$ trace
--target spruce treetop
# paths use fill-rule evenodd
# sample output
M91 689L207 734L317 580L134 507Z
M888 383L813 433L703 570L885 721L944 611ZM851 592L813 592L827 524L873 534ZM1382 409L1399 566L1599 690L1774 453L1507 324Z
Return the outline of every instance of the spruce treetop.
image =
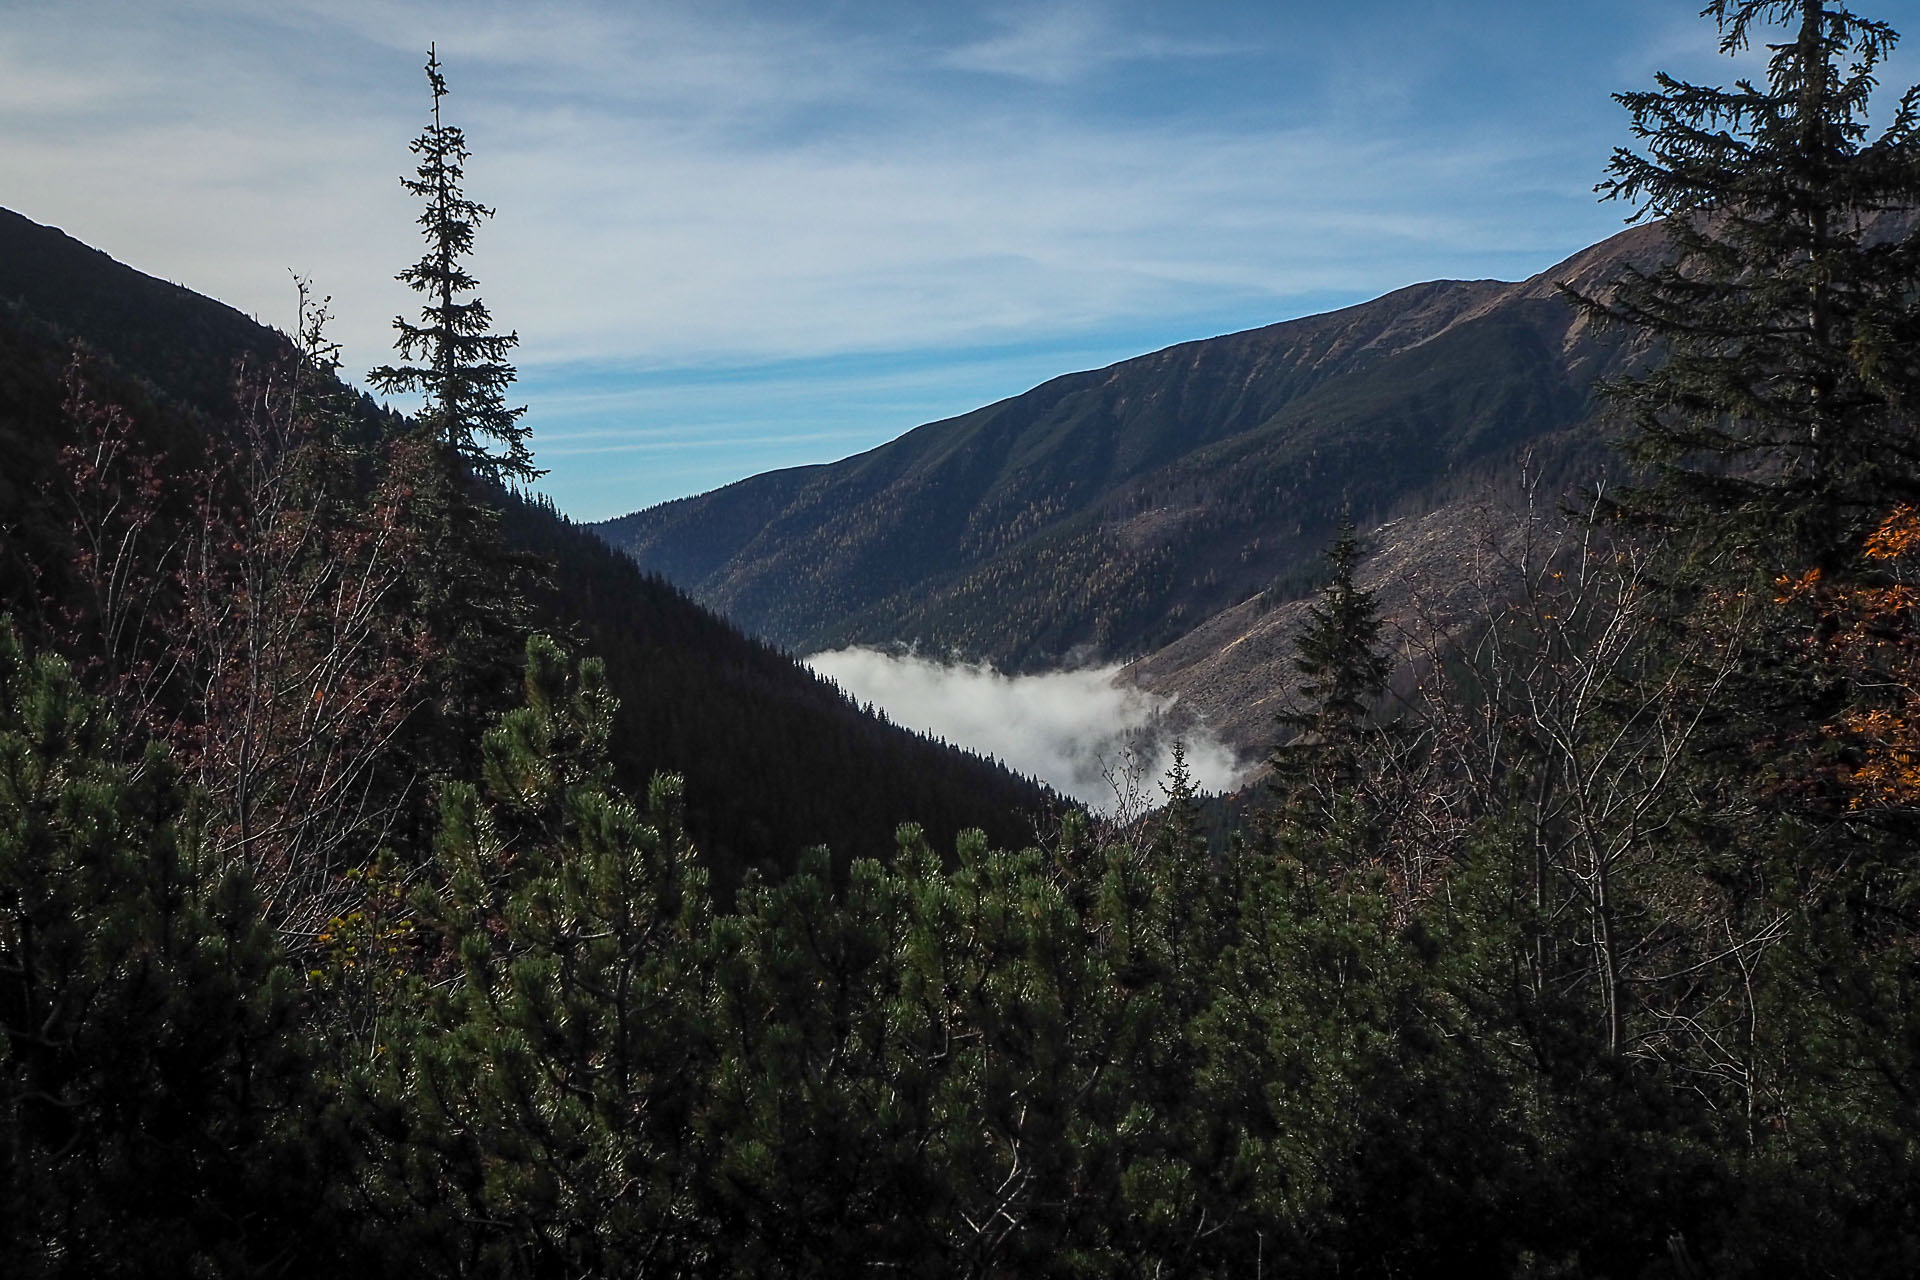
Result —
M1696 85L1661 74L1654 89L1614 95L1628 111L1639 149L1617 148L1598 193L1638 206L1631 221L1663 220L1674 250L1656 270L1624 270L1611 295L1572 295L1588 313L1639 331L1668 359L1605 388L1633 426L1632 450L1659 478L1636 502L1642 513L1731 547L1820 563L1840 557L1892 502L1920 496L1920 446L1909 405L1920 384L1920 244L1910 232L1920 200L1920 90L1909 90L1877 137L1867 122L1880 68L1898 37L1889 26L1829 0L1716 0L1701 12L1719 25L1721 51L1731 56L1748 49L1766 27L1776 30L1763 83L1742 79L1729 88Z
M418 219L427 248L422 257L395 277L426 297L418 324L396 316L396 349L402 362L371 370L368 381L382 393L419 393L425 395L419 426L447 451L451 465L489 481L529 481L544 473L534 466L528 443L530 428L520 421L526 407L509 407L505 397L517 373L506 357L517 343L517 333L494 333L491 314L474 292L479 284L461 261L472 253L477 227L495 211L465 195L464 166L469 154L462 129L442 122L441 100L449 90L432 46L425 68L433 99L433 120L410 145L419 160L414 177L400 179L404 188L426 205Z

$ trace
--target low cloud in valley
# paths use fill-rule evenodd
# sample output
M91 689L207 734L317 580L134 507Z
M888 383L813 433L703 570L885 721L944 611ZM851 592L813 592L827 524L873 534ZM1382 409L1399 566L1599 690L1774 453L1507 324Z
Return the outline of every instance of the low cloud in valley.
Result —
M1194 782L1203 790L1218 791L1235 786L1247 771L1233 753L1174 701L1114 682L1119 665L1028 675L1005 675L986 663L945 663L912 654L896 654L858 647L815 654L805 660L813 669L837 682L853 698L883 710L892 721L996 758L1018 772L1034 775L1063 793L1108 813L1117 808L1131 768L1138 794L1151 804L1164 798L1159 785L1171 763L1173 743L1183 741Z

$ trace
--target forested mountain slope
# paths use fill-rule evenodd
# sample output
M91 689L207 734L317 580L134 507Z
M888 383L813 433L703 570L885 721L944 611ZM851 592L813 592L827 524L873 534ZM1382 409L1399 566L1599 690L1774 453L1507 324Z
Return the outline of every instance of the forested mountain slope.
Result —
M1010 400L918 428L879 448L833 464L770 473L598 525L605 538L750 630L802 651L852 642L910 641L1018 667L1052 664L1067 656L1132 657L1164 646L1206 619L1268 590L1285 597L1305 586L1344 504L1362 524L1431 510L1475 488L1531 448L1549 470L1600 454L1590 393L1595 379L1630 358L1617 337L1595 332L1555 295L1559 280L1600 281L1622 261L1648 261L1661 251L1658 228L1633 228L1523 283L1441 281L1414 286L1345 310L1174 347L1100 370L1063 376Z
M621 781L640 790L657 770L685 774L688 825L724 887L751 865L783 872L808 845L829 844L840 858L887 852L900 822L920 821L944 847L961 828L981 827L1006 844L1031 839L1033 812L1055 803L1049 792L975 756L925 739L861 712L831 685L772 647L743 635L543 504L503 494L505 533L547 563L533 594L545 627L606 659L610 686L621 702L612 751ZM89 349L95 391L128 410L142 446L163 459L162 504L183 515L195 499L195 479L231 415L234 360L269 360L279 345L277 336L229 307L133 270L51 228L0 209L0 534L0 612L16 614L31 638L63 644L71 514L58 492L59 454L76 430L63 409L62 374L76 341ZM392 430L398 421L361 398L362 430Z

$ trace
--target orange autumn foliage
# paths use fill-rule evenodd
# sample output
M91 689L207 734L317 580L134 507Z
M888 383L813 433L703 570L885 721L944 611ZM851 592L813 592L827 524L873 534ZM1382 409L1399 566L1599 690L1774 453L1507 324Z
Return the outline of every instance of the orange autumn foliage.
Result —
M1920 806L1920 510L1903 504L1891 512L1862 544L1860 572L1851 583L1835 584L1815 570L1778 579L1779 601L1812 604L1820 618L1816 659L1836 666L1852 688L1852 704L1825 729L1846 748L1852 764L1844 783L1850 809Z

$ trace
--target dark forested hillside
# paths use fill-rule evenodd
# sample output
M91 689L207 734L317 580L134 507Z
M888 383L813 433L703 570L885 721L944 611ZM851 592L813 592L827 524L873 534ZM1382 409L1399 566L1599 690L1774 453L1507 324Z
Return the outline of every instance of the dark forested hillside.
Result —
M0 304L11 303L43 326L42 332L64 339L78 338L111 357L122 372L145 381L180 404L225 406L229 398L233 362L237 357L269 358L277 348L273 333L231 307L119 264L106 254L10 210L0 209Z
M723 885L747 865L784 873L802 848L827 845L842 859L891 848L896 827L910 818L947 843L962 829L981 828L1010 843L1032 840L1037 817L1063 804L1040 787L968 752L934 742L855 709L837 687L772 647L717 618L657 575L645 575L589 531L541 505L515 500L508 509L508 536L554 566L535 596L544 612L607 662L610 687L620 701L615 736L620 779L639 790L656 771L683 774L688 827Z
M1621 364L1622 343L1595 331L1554 294L1557 281L1588 279L1658 252L1657 230L1630 230L1525 283L1439 282L1411 287L1355 308L1163 350L1098 371L1073 374L969 415L921 427L882 447L835 464L773 473L598 525L607 539L749 629L802 649L852 642L918 641L1015 665L1047 664L1072 651L1129 657L1167 643L1209 616L1276 585L1303 587L1343 505L1363 522L1427 509L1471 489L1530 445L1543 454L1598 453L1589 393L1597 376Z
M641 787L656 770L684 774L688 825L725 886L751 865L784 871L808 845L827 844L843 858L890 849L896 825L912 818L946 841L962 828L981 827L1006 843L1030 839L1034 814L1055 802L1046 791L981 759L876 720L793 659L723 623L546 506L502 493L505 534L544 563L534 592L537 624L606 658L610 686L621 702L613 755L622 781ZM158 502L183 515L196 500L208 444L229 429L235 360L270 361L282 340L228 307L134 271L52 229L0 210L0 579L0 610L18 616L33 639L60 641L71 516L55 484L60 451L76 431L62 407L73 342L84 343L93 398L125 408L141 448L162 460ZM363 397L357 407L365 432L392 422Z

